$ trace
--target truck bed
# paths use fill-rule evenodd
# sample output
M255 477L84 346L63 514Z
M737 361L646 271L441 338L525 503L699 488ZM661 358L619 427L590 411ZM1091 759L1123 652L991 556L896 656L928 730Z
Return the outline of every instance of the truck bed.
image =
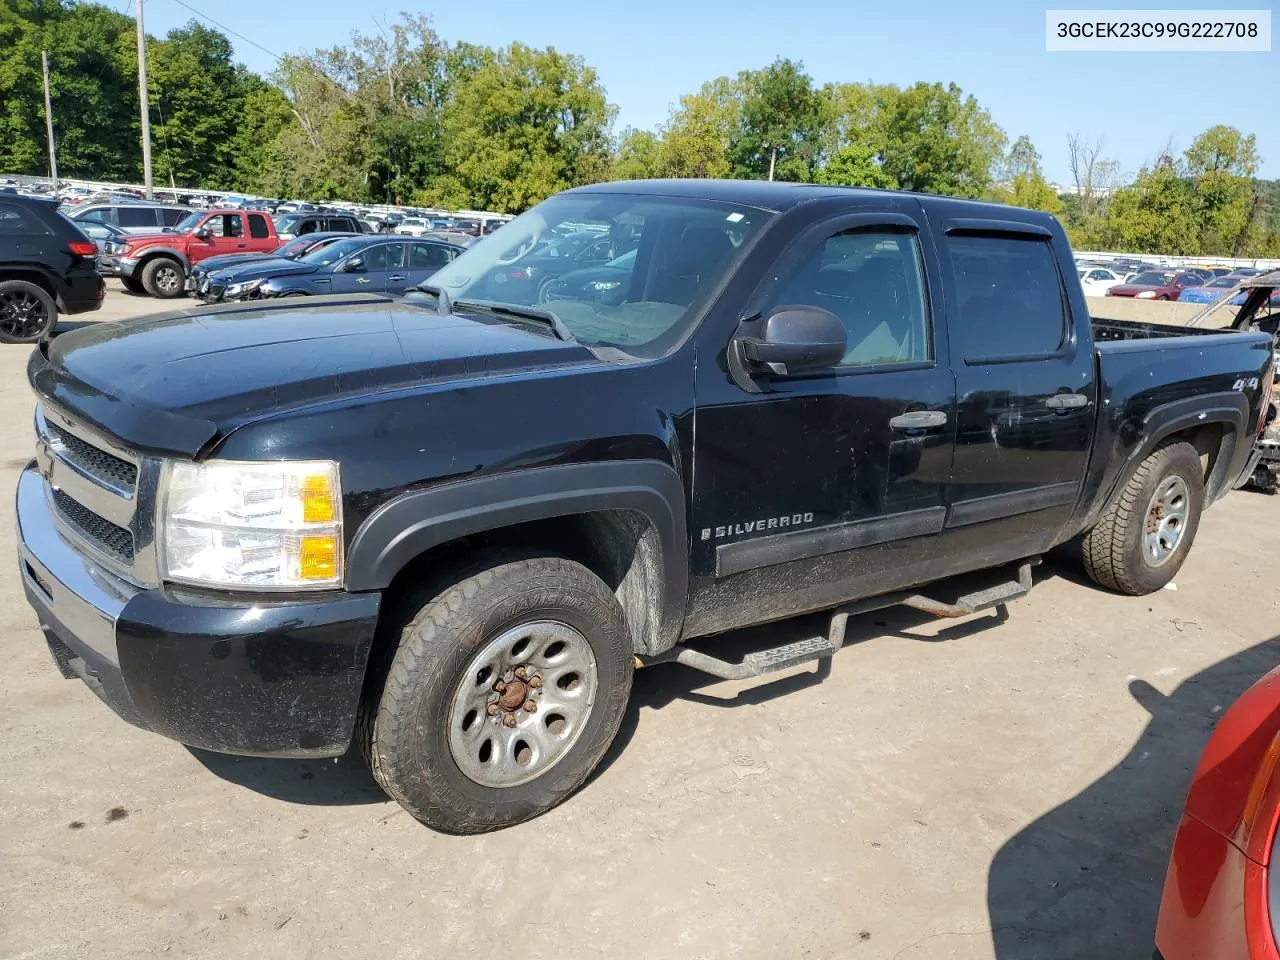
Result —
M1216 330L1182 326L1165 325L1126 320L1090 317L1094 339L1097 343L1211 335L1232 332L1229 330Z
M1090 316L1089 321L1093 326L1093 343L1113 343L1117 340L1149 340L1173 337L1201 337L1214 334L1231 333L1230 330L1208 330L1193 326L1175 326L1164 324L1144 324L1137 320L1110 320L1101 316Z

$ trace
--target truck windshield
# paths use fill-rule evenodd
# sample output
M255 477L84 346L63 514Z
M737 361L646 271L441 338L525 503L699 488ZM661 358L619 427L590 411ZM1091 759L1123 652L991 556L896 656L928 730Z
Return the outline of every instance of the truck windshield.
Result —
M465 311L467 301L539 307L554 312L578 341L587 345L612 347L632 356L656 358L674 347L738 259L747 243L773 215L758 208L693 199L621 194L562 194L546 201L476 243L431 278L431 286L440 286Z
M179 221L171 228L174 232L183 233L191 233L206 215L203 211L197 211L188 215Z

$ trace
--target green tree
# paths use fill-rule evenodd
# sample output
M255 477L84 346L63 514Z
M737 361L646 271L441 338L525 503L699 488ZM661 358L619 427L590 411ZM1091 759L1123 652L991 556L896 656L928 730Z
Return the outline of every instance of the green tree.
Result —
M1119 250L1163 253L1177 255L1194 255L1201 252L1197 211L1198 205L1193 185L1171 156L1163 154L1152 167L1141 170L1133 185L1119 190L1111 197L1106 216L1106 245Z
M738 84L742 92L740 125L733 138L731 150L734 173L737 177L804 181L809 179L821 148L821 133L824 114L821 93L814 89L811 78L803 70L803 64L780 58L763 70L745 71L739 75Z
M1252 135L1245 136L1233 126L1217 125L1198 136L1184 153L1186 175L1194 179L1201 248L1205 253L1237 256L1260 238L1262 228L1255 217L1261 201L1255 196L1253 178L1257 167L1256 138Z
M1040 155L1028 137L1024 135L1018 138L1003 159L1000 172L1000 182L993 191L993 199L1010 205L1045 211L1060 217L1064 210L1062 201L1049 185L1043 176Z
M955 85L918 83L904 90L882 89L883 141L880 145L881 166L905 190L975 198L983 196L991 186L993 165L1002 154L1006 137L985 109Z
M874 152L865 146L850 145L841 149L814 173L813 182L824 184L896 189L899 184L877 163Z
M728 176L731 167L729 153L733 136L739 125L742 111L742 96L740 88L728 78L722 77L703 85L697 94L683 95L661 133L661 142L659 154L659 173L665 177L715 178Z
M661 175L661 141L658 134L652 131L629 128L619 137L610 174L613 179L627 180L653 178Z

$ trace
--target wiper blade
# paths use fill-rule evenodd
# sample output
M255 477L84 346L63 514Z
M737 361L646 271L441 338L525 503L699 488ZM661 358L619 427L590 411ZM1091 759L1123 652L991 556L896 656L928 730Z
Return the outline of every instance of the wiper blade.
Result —
M437 299L437 313L442 316L449 316L452 312L452 302L448 293L440 285L424 282L409 289L413 291L419 291L435 295Z
M561 341L576 342L576 338L560 317L551 310L530 306L512 305L490 301L457 301L456 305L468 308L484 310L496 314L534 320L547 326Z

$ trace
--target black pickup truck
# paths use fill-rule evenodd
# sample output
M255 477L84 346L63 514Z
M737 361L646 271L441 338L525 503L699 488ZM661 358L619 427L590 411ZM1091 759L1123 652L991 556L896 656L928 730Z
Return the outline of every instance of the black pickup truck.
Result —
M834 654L849 614L897 602L948 616L1005 603L1029 589L1032 563L1053 547L1078 539L1089 576L1110 589L1139 595L1167 584L1190 550L1202 509L1232 489L1247 465L1272 375L1267 333L1183 331L1089 318L1061 225L1042 213L944 198L788 184L661 181L589 186L557 195L476 244L403 302L372 296L197 308L69 333L32 352L38 454L17 487L20 574L57 664L133 723L190 745L223 752L297 757L365 750L379 784L421 821L446 831L479 832L526 820L563 800L588 778L620 726L635 666L675 660L723 677L746 677ZM605 270L543 286L519 282L523 259L552 238L585 230L624 238L631 249ZM830 608L829 633L729 662L709 637L735 628ZM991 586L948 597L946 577L989 569Z

